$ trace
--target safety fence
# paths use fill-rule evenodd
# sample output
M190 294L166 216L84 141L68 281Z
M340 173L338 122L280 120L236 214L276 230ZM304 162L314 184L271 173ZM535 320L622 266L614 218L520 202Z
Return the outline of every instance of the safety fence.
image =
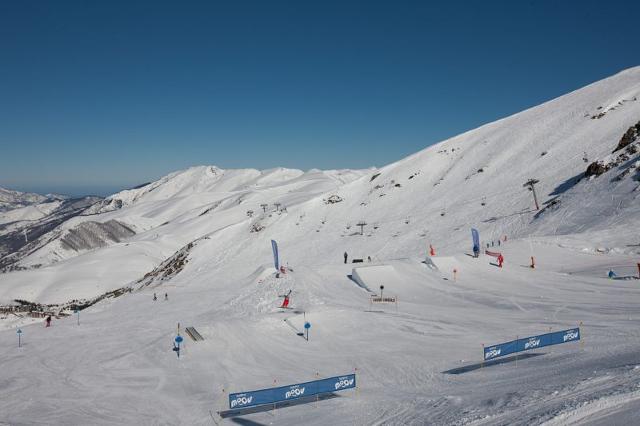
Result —
M356 374L349 374L347 375L334 377L302 383L266 389L229 394L229 409L237 409L270 404L329 393L354 388L356 387Z
M483 348L484 356L485 361L515 353L539 348L547 346L561 344L580 340L580 328L570 329L517 339L507 342L498 344Z

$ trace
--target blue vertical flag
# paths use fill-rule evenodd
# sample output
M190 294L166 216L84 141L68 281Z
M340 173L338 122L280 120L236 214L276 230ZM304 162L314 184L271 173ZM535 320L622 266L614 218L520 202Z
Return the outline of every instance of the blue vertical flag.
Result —
M474 251L476 251L480 249L479 236L477 229L473 228L471 230L473 241L473 245Z
M278 250L277 243L275 240L271 240L272 247L274 259L274 263L276 271L279 271L279 263Z

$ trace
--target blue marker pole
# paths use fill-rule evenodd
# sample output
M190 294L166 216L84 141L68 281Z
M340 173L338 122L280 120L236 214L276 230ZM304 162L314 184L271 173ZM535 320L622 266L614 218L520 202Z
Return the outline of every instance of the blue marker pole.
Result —
M80 321L79 316L80 318L80 313L79 309L76 308L74 311L75 314L77 314L77 325L80 325Z
M309 322L305 322L304 326L306 334L306 338L307 342L309 340L308 335L310 327L311 329L311 324Z
M177 355L178 359L179 358L180 352L180 345L183 340L182 336L181 336L178 334L174 340L177 345L174 345L174 350L176 351Z
M18 328L17 333L19 341L19 349L21 346L21 337L22 331L23 330L19 329Z

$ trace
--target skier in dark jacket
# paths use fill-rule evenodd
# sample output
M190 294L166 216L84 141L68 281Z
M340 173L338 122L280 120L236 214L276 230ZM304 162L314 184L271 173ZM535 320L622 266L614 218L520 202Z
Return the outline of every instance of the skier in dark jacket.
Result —
M50 327L51 325L51 321L52 319L50 315L48 317L47 315L45 322L46 320L46 324L45 327Z
M344 264L347 264L348 255L346 251L344 253Z

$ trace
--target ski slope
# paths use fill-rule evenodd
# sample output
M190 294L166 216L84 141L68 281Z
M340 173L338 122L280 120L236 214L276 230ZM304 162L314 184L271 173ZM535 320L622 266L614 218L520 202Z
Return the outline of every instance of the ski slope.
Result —
M638 182L634 174L617 181L618 168L595 178L577 180L590 162L609 155L627 129L640 120L640 68L633 68L537 107L460 135L383 168L357 171L227 170L205 165L181 171L141 187L115 194L59 226L39 248L19 259L20 270L0 274L0 305L15 304L15 298L45 304L62 304L126 287L134 290L116 298L108 298L80 312L80 326L75 316L56 319L49 329L40 320L0 313L0 390L0 424L281 424L285 425L530 424L609 424L633 419L638 407L640 333L640 280L634 279L640 259ZM355 372L359 391L345 391L336 398L222 420L215 412L226 408L228 394ZM581 325L583 341L536 350L519 358L481 366L482 346ZM60 242L88 222L117 221L136 233L120 241L106 241L102 247L66 250ZM495 267L491 256L471 257L471 226L479 229L482 248L502 252L505 258L504 268ZM195 327L205 340L197 342L186 340L179 359L171 349L178 325ZM543 206L562 200L541 213L534 211L532 196L522 185L530 178L539 178L538 195ZM281 262L289 272L276 278L270 240L278 240ZM386 295L398 297L399 306L369 303L382 284ZM291 291L291 309L279 309L286 292ZM343 264L343 252L366 263ZM308 341L301 337L305 320L312 324ZM17 348L16 327L22 327L23 347ZM607 279L609 269L628 279ZM437 253L428 257L429 243ZM529 267L533 255L537 268Z

